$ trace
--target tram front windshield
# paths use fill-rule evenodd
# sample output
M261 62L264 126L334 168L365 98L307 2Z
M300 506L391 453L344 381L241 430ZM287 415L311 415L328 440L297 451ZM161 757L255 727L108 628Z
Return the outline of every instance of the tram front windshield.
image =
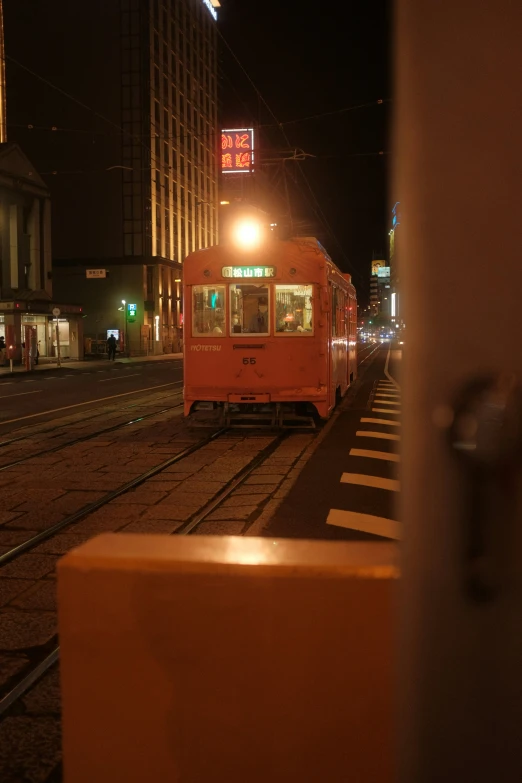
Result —
M276 284L275 289L275 317L276 333L302 335L309 335L313 334L312 313L313 286L309 284Z
M246 284L232 284L230 288L230 304L231 334L256 334L265 335L269 334L270 313L269 308L269 290L266 285Z

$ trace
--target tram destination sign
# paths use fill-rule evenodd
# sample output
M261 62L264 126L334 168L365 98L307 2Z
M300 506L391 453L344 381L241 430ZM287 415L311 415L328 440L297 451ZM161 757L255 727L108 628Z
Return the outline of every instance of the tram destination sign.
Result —
M272 266L262 266L231 266L222 268L222 275L224 278L243 279L257 278L259 279L274 278L276 275L276 268Z

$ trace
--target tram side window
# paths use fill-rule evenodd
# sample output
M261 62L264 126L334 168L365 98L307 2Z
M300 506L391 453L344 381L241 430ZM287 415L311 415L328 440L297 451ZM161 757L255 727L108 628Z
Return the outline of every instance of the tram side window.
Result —
M276 333L300 335L313 335L313 306L312 302L313 296L313 285L284 284L275 286L276 317Z
M338 316L339 322L338 331L338 335L342 337L346 337L346 320L347 316L346 301L345 291L339 290L338 295Z
M332 285L331 289L332 291L331 319L331 326L332 336L337 336L338 330L338 325L337 321L338 315L338 290L336 286Z
M260 334L265 335L269 334L270 315L269 310L269 290L266 285L246 284L231 284L230 289L230 308L231 334Z
M225 286L212 286L203 285L199 286L193 286L192 299L193 305L192 332L193 336L205 335L222 336L226 336L225 291Z

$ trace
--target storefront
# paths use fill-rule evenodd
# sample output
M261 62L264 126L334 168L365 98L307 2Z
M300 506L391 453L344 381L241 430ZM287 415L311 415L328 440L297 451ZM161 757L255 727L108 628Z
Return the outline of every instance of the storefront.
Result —
M58 356L57 339L59 339L61 359L77 360L83 359L83 319L82 310L80 306L41 301L29 301L16 300L0 303L0 337L4 337L7 345L10 337L15 342L14 361L21 361L26 337L26 327L34 327L36 331L36 339L40 358L51 360Z

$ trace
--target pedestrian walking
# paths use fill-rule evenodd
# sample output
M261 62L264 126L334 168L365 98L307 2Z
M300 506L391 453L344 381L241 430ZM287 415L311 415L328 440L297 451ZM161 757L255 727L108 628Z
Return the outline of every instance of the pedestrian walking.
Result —
M115 336L112 333L107 340L107 344L108 356L109 360L115 360L115 358L117 343Z

